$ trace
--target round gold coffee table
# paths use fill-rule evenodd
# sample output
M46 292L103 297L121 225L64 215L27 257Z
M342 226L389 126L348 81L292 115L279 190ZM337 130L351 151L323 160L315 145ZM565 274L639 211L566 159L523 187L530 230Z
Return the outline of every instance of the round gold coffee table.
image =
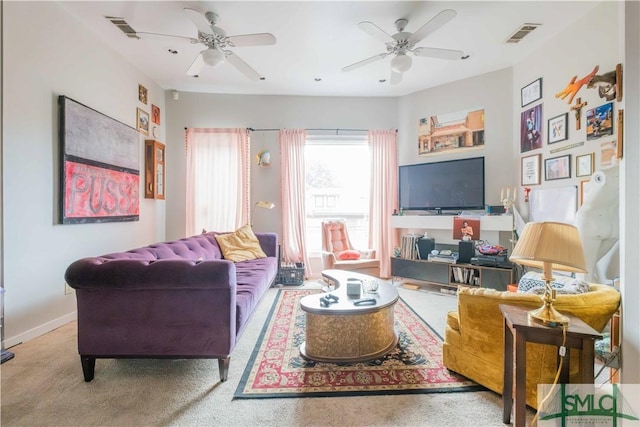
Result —
M374 359L385 355L396 346L398 338L394 328L394 306L399 297L397 290L392 286L381 280L367 275L341 270L326 270L321 273L325 279L336 286L335 290L328 293L309 295L300 300L302 310L306 313L306 340L300 347L301 356L315 361L330 362L354 362ZM348 278L363 280L375 280L379 282L378 292L374 294L362 293L360 297L348 297L346 283ZM339 301L326 307L321 305L321 298L329 294L337 296ZM375 297L375 305L353 305L356 299Z

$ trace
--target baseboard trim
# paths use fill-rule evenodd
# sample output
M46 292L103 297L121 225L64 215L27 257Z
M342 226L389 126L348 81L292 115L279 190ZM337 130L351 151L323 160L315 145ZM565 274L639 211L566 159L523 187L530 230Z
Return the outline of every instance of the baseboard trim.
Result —
M4 348L9 348L36 338L62 326L70 322L77 320L77 312L75 311L58 318L38 326L13 337L6 338L4 341Z

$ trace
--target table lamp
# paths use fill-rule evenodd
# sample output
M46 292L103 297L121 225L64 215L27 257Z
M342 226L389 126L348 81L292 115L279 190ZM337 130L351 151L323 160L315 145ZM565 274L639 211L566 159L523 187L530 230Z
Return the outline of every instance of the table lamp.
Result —
M556 311L552 304L556 298L556 292L551 286L553 270L586 273L586 266L582 244L578 229L574 226L569 224L556 222L532 222L526 224L510 258L512 262L525 266L543 269L543 279L545 283L545 291L542 297L543 306L528 313L529 320L549 326L565 325L569 323L569 318Z
M259 207L259 208L268 209L273 209L275 206L275 204L271 202L267 201L259 201L254 204L254 205L251 218L251 224L253 227L253 220L255 213L255 209Z

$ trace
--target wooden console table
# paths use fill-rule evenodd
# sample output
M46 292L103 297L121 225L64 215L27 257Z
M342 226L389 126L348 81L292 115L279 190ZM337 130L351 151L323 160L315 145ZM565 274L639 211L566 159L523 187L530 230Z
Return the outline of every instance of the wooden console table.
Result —
M563 332L561 327L549 327L535 323L530 323L528 319L528 313L531 309L501 304L500 309L504 317L504 376L503 399L503 423L510 424L512 407L515 406L515 427L525 426L526 414L526 342L553 345L559 347L563 344ZM578 318L572 315L568 315L570 322L567 329L565 346L567 353L563 360L559 383L569 383L569 348L575 348L581 350L580 362L581 378L581 384L594 384L594 344L596 339L603 338L598 332Z

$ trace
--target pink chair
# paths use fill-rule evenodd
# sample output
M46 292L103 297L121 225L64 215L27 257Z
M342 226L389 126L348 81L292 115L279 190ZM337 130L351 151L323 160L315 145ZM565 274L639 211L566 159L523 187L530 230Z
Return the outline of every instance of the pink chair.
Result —
M345 221L342 219L327 219L322 222L322 259L323 269L334 269L347 270L369 275L375 277L379 277L379 267L380 263L376 256L375 250L371 249L365 250L356 250L351 243L349 238Z

